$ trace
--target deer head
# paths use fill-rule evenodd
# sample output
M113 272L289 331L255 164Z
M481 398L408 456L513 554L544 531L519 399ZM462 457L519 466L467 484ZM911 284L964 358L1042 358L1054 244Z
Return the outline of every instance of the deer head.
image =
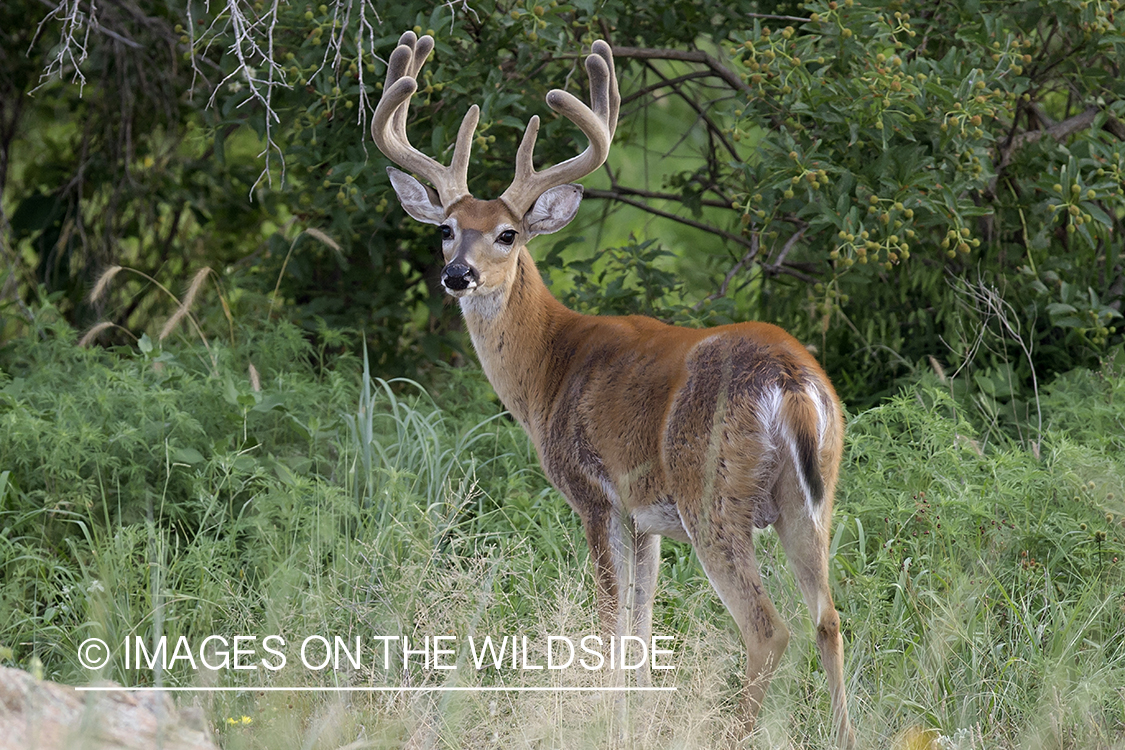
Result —
M591 107L565 91L554 89L547 94L547 105L576 124L590 141L583 153L540 172L533 168L533 153L539 127L538 115L530 119L517 153L514 180L498 199L482 201L468 193L467 172L471 143L479 117L479 106L471 105L460 126L450 165L446 167L411 146L405 130L409 103L418 86L416 77L435 44L429 35L418 38L410 31L403 34L389 59L386 82L372 122L372 136L378 148L393 162L428 181L429 187L403 171L387 167L392 186L408 214L419 221L440 226L445 264L441 278L443 287L452 295L461 298L500 294L511 283L520 249L535 235L556 232L576 216L583 189L572 182L596 170L606 159L616 126L620 99L610 46L603 41L595 42L585 62L591 89Z

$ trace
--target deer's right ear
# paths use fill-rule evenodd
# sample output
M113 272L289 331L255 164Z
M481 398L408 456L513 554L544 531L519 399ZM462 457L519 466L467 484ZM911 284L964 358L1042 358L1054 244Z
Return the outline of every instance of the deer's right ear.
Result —
M410 216L421 222L440 226L445 221L445 212L436 191L424 185L414 178L406 173L393 167L386 167L392 185L403 207Z

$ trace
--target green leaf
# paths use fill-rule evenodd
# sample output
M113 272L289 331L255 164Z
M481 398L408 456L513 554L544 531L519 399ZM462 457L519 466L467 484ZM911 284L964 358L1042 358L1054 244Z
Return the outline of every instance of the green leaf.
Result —
M1081 206L1097 221L1107 227L1112 227L1113 221L1102 209L1092 202L1084 201Z
M197 450L190 447L180 447L172 450L170 454L173 462L192 465L204 462L206 458Z
M1052 316L1078 312L1074 306L1064 303L1056 303L1048 304L1047 309L1048 313Z
M253 406L252 411L260 413L266 413L275 409L285 410L286 401L286 397L280 394L269 394L261 397L259 401Z

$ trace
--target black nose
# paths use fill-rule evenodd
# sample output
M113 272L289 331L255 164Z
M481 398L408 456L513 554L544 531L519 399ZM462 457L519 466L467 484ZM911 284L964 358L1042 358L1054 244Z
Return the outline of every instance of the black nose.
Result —
M463 290L469 287L471 283L475 281L475 271L466 265L460 264L449 264L442 272L442 283L448 290L457 291Z

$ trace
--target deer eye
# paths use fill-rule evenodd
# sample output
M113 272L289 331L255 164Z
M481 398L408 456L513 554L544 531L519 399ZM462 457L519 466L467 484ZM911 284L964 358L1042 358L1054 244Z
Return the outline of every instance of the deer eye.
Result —
M441 225L440 228L442 239L446 241L453 239L453 231L451 227L447 225Z
M501 233L497 238L497 242L506 245L510 245L514 242L517 233L513 230L509 229Z

